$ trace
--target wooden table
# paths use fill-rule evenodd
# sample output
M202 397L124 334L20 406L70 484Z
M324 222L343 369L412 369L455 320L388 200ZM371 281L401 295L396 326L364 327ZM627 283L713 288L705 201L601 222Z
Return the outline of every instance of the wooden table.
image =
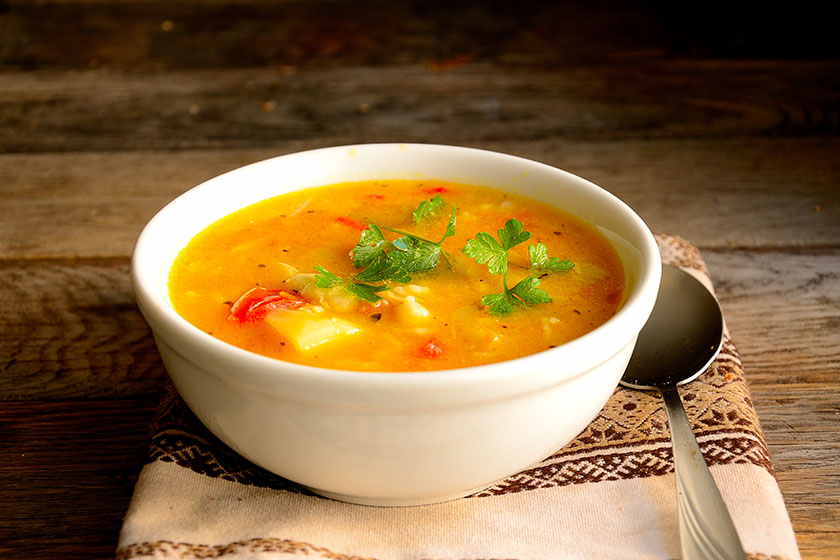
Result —
M631 204L654 230L682 235L700 247L712 271L734 340L740 349L784 497L805 558L837 558L840 543L840 55L832 23L805 3L783 13L749 11L713 3L689 15L657 4L632 8L607 2L579 3L516 2L494 12L479 2L446 2L193 0L176 4L161 0L0 2L0 217L0 557L110 558L145 450L145 437L165 375L148 329L136 309L128 278L129 255L141 227L165 202L205 179L248 162L303 149L347 143L386 141L450 143L499 150L547 162L601 184Z

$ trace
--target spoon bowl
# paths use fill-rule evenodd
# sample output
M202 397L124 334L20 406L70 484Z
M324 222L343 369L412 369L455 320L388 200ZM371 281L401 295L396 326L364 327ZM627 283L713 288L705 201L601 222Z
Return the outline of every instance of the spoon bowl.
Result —
M651 315L641 331L621 384L635 389L658 389L663 396L671 434L678 498L682 555L684 559L734 559L746 557L732 520L698 445L678 393L677 386L694 380L709 367L719 353L723 341L724 325L722 312L716 298L694 276L674 266L663 265L660 289Z
M694 380L709 367L718 355L722 344L724 324L722 312L716 298L691 274L671 265L664 265L658 298L651 315L640 333L630 361L621 381L624 386L640 389L655 389L663 386L680 385Z

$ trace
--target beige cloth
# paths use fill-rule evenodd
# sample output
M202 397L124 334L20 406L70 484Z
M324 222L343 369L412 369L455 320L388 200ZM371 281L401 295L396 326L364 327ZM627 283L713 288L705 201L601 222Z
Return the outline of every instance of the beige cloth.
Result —
M120 536L117 559L166 558L292 559L305 556L338 560L361 559L393 560L540 559L667 559L680 557L676 493L669 435L662 401L658 394L619 387L596 419L574 440L544 461L470 497L434 505L403 508L386 508L352 505L318 497L243 460L208 433L172 390L163 400L153 431L148 461L141 472ZM798 548L749 393L738 351L727 335L722 352L714 364L700 378L680 391L704 454L751 559L799 559ZM682 239L659 234L658 239L664 260L693 271L712 286L698 250Z

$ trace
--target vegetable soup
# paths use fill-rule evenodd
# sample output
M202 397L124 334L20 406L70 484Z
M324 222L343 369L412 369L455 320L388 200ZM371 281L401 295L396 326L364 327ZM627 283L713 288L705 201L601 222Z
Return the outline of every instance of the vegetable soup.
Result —
M360 371L414 371L458 368L502 361L546 350L589 332L613 316L624 300L624 270L615 249L594 227L569 214L528 198L486 187L436 181L390 180L335 184L281 195L234 212L198 233L174 260L169 277L170 297L177 312L193 325L228 343L270 357L311 366Z

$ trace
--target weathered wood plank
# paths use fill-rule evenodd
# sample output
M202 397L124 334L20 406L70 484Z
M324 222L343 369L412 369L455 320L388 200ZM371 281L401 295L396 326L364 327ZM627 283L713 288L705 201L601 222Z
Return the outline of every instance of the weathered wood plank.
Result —
M837 489L836 470L833 466L834 458L821 465L806 469L798 469L777 474L803 559L835 559L840 548L840 494ZM814 448L797 450L799 454L809 454ZM774 463L782 462L773 455ZM833 456L836 460L837 455L836 450Z
M322 144L350 138L354 142L401 141L464 143L564 139L664 138L836 134L840 129L840 114L837 93L840 89L840 60L786 62L758 61L718 61L656 60L633 63L541 70L496 67L485 63L472 63L447 71L432 71L420 64L384 67L364 66L329 68L264 68L128 74L105 71L43 72L8 72L0 75L0 151L12 152L261 147L304 140Z
M840 182L840 141L837 137L750 139L739 138L668 141L571 142L559 139L549 142L488 142L473 145L524 156L563 168L596 182L626 201L647 221L652 229L684 236L701 247L732 247L837 246L840 242L840 199L837 195ZM127 257L144 223L173 197L212 176L247 163L318 145L310 142L294 142L272 148L212 151L46 154L0 154L0 215L16 217L0 222L0 258L69 257Z
M113 559L119 532L147 446L148 429L156 406L156 399L144 399L80 402L44 402L4 403L0 408L0 520L0 558L18 558Z
M583 3L535 0L513 3L428 0L420 3L379 0L285 2L196 0L185 2L134 0L116 2L59 0L34 2L6 0L0 13L0 68L85 68L91 66L125 69L150 68L221 67L293 64L387 64L422 61L440 64L466 57L505 63L582 64L609 57L633 58L643 54L723 57L825 57L837 52L836 42L831 40L831 18L810 17L818 11L806 2L793 11L764 5L759 14L749 5L712 2L688 14L679 7L659 2L626 3L604 0Z
M815 382L840 381L837 375L840 370L840 258L836 251L794 253L731 251L709 251L704 253L717 287L732 335L738 342L753 383L767 381L775 385L803 383L806 387ZM840 413L840 403L834 403L832 414Z
M0 155L0 213L16 219L0 221L0 254L4 257L128 257L144 224L171 199L192 186L217 174L253 161L254 154L233 151L225 154L213 152L123 154L119 155L94 153L49 155Z
M37 400L115 398L130 395L156 393L165 374L149 330L136 307L129 283L127 260L82 263L62 262L0 261L0 293L5 303L0 328L0 400Z

